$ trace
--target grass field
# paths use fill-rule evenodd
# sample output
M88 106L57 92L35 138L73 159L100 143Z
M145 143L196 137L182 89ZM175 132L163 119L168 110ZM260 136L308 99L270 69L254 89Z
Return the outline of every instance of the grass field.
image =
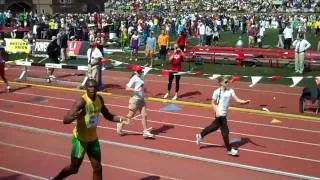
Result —
M226 31L228 32L221 32L220 36L222 36L218 45L221 46L234 47L236 43L240 36L241 36L242 39L244 43L244 47L248 47L248 36L239 31L238 32L234 34L232 32ZM264 34L264 48L276 48L276 46L278 42L278 30L276 29L267 29ZM317 50L318 43L320 40L320 36L315 35L315 33L313 29L311 32L307 32L306 34L306 38L311 44L311 50ZM188 39L187 46L192 46L200 44L198 38L189 37ZM169 36L170 40L170 44L172 45L174 44L176 39L177 39L177 35L171 35L173 36ZM294 39L296 36L296 34L294 34ZM142 49L145 47L143 46L140 48Z
M249 76L239 79L242 81L250 81L250 76L261 76L268 77L277 75L278 76L286 77L295 76L300 76L293 73L293 65L287 65L280 68L260 67L242 67L231 65L228 62L220 64L202 64L198 65L194 63L184 63L183 67L183 71L187 71L191 69L195 71L200 71L209 74L225 74L230 75ZM130 56L130 52L125 52L121 53L114 53L110 55L107 55L108 58L128 63L131 63L143 65L145 64L145 58L143 53L139 53L139 59L137 62L133 61L129 61ZM234 34L230 32L221 32L221 41L218 46L229 46L233 47L241 34ZM270 29L265 32L264 45L269 48L275 48L278 40L277 34L277 30ZM307 33L306 36L307 39L312 45L311 49L317 49L317 44L320 39L320 37L314 35L314 33ZM292 80L289 78L283 78L276 82L271 82L271 79L263 78L260 83L273 83L289 85L292 84ZM313 78L304 78L298 86L308 87L312 87L316 86L315 82ZM68 64L86 65L87 61L86 59L72 59L67 61ZM307 72L302 75L306 77L309 76L320 76L320 69L315 71ZM10 60L24 59L26 55L18 54L10 54ZM188 39L188 46L198 45L198 39L192 37ZM113 68L109 67L108 69L112 70L121 71L127 71L126 67L120 68ZM244 47L247 47L248 41L247 36L242 36L244 43ZM176 36L170 36L170 43L172 46L175 42ZM154 67L161 68L159 60L155 60ZM36 63L44 58L33 58ZM151 71L150 73L160 74L160 71ZM144 50L145 46L141 46L140 50ZM206 78L209 76L201 76L200 77ZM48 63L46 60L41 63ZM107 47L110 48L116 48L114 47Z
M239 37L240 36L241 36L244 43L244 47L248 47L248 38L246 34L243 34L242 37L240 32L234 34L230 32L222 32L221 35L221 43L218 45L223 46L234 47ZM276 29L268 29L265 31L264 38L264 48L276 48L276 46L278 42L278 30ZM320 36L316 36L314 32L312 30L312 33L306 33L306 38L311 44L311 48L309 49L316 50L317 50L317 46L320 39ZM195 39L191 39L187 42L191 45L195 45L198 43ZM296 35L293 36L296 37Z

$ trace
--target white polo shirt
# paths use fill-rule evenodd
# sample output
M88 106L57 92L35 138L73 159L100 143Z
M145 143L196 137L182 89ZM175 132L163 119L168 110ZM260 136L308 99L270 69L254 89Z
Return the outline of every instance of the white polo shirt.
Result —
M133 97L137 99L144 99L144 80L143 76L138 76L136 73L129 81L126 86L134 89L136 91L133 93Z
M231 97L235 95L235 94L234 90L230 88L225 90L222 90L222 88L218 88L213 92L212 99L213 100L217 102L218 102L217 108L222 114L220 115L225 116L227 116L228 108L230 104L231 98Z
M298 53L303 53L309 48L310 48L311 45L307 40L303 39L301 40L295 40L293 43L294 49L295 47L295 52Z

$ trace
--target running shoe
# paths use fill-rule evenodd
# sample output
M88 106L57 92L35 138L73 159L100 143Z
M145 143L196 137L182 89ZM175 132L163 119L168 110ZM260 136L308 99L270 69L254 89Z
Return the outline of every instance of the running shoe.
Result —
M146 138L154 138L155 135L151 133L149 129L145 130L143 132L143 137Z
M10 86L7 86L6 89L7 92L10 92L11 88Z
M203 140L201 136L201 134L196 134L196 143L199 145L202 141Z
M172 100L176 100L178 97L176 94L172 99Z
M163 98L165 99L168 98L169 94L170 93L166 93Z
M233 148L229 151L227 151L227 153L228 155L237 156L239 152L237 152L239 151Z
M121 123L117 123L117 125L116 130L117 134L121 136L124 135L123 130L122 132L123 126L123 124Z

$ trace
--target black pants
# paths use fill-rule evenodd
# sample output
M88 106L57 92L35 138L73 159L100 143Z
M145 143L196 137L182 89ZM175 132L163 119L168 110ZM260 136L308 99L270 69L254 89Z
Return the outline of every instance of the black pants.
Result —
M180 75L174 75L174 73L177 73L175 72L170 72L169 75L168 90L169 91L171 90L172 84L174 77L175 76L176 82L176 92L178 93L180 85L180 80L181 76Z
M213 35L206 35L206 45L211 46L212 36Z
M292 38L288 38L284 40L284 49L290 49L290 47L292 43Z
M220 116L222 117L216 117L214 121L208 126L204 129L203 129L201 133L201 137L203 138L210 133L215 131L219 129L220 128L223 139L226 147L229 152L231 149L231 145L229 143L229 129L227 124L227 120L225 116Z

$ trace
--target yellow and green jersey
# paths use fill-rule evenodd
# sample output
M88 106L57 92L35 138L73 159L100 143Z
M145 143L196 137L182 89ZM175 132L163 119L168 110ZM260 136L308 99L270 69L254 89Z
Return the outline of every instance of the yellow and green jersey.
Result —
M78 119L77 124L73 131L74 136L80 140L84 142L90 142L95 140L99 137L97 137L96 129L100 118L100 114L102 106L102 104L101 100L97 95L94 102L88 97L87 93L85 93L82 97L85 102L84 112L85 114Z

